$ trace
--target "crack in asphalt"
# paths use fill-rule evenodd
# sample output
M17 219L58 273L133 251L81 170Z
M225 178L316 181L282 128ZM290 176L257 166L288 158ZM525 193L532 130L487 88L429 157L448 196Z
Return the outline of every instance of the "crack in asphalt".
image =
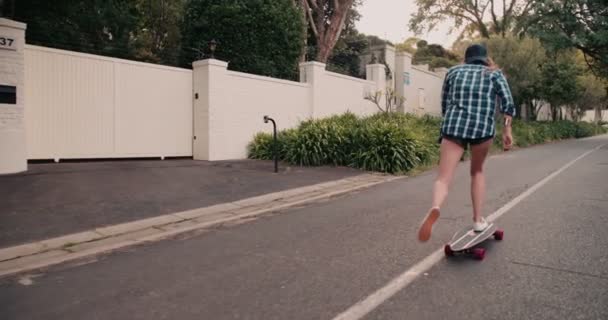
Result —
M608 276L594 274L577 271L572 270L553 267L548 266L539 264L529 263L517 261L510 261L510 263L523 266L531 267L548 270L567 273L584 276L596 278L604 280L608 280Z

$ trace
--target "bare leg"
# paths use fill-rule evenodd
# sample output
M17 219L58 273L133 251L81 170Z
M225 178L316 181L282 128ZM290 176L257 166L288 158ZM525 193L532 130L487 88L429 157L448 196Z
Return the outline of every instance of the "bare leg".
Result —
M464 152L464 148L459 144L447 139L443 139L440 151L440 158L439 173L434 185L433 199L432 204L432 208L440 208L444 202L448 194L449 187L453 178L455 170Z
M472 146L471 149L472 156L471 165L471 194L473 205L473 221L477 222L481 221L484 197L485 197L485 177L483 171L483 166L492 142L491 140L481 144Z
M443 138L440 150L440 156L439 173L434 185L432 207L425 218L419 230L418 239L421 241L428 241L430 238L433 224L438 218L440 213L439 209L444 202L447 196L449 187L453 178L454 173L464 151L464 148L459 144Z

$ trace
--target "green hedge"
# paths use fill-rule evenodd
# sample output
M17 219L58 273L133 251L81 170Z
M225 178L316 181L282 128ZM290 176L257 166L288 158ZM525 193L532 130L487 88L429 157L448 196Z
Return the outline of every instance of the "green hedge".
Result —
M365 170L392 173L404 173L421 166L430 165L437 162L439 153L438 137L441 119L429 116L420 117L407 114L378 114L368 117L358 117L351 113L318 120L310 120L303 122L296 128L279 132L277 146L280 159L294 165L309 166L331 165L340 166L348 166ZM591 123L566 121L550 122L524 122L516 120L513 124L513 133L516 146L523 147L562 139L587 137L608 132L606 128ZM271 133L258 133L250 144L248 152L250 159L273 159L273 145ZM497 150L502 148L501 134L502 129L499 125L494 145Z

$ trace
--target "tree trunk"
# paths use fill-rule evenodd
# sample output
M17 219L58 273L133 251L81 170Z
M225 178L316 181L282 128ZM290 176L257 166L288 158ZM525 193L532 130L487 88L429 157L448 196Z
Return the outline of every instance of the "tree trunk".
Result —
M529 102L530 109L529 112L530 120L533 121L537 121L537 116L539 111L538 108L537 104L532 98Z
M328 60L336 43L340 36L344 23L345 15L337 24L329 25L324 35L320 35L320 36L317 42L317 47L318 51L317 56L317 61L324 63L326 63ZM337 12L334 14L338 14Z
M326 63L331 53L341 34L348 14L354 0L334 0L333 12L327 14L324 7L325 1L317 0L317 4L311 6L315 11L315 21L311 21L311 26L314 25L316 30L315 34L317 42L317 55L316 60L323 63ZM310 2L314 2L315 0L307 0Z
M301 31L304 38L303 42L303 46L300 54L299 61L301 63L306 62L306 57L308 46L308 20L307 16L306 7L303 2L307 0L298 0L294 4L300 8L302 16L301 18L302 20L302 31Z
M521 112L520 117L525 121L529 121L530 117L530 112L529 110L531 109L529 105L528 104L524 102L521 106Z
M332 48L330 48L329 44L324 42L319 42L317 45L317 50L318 50L317 54L316 61L324 63L326 63L328 60L332 50Z
M482 38L489 39L490 37L490 33L487 27L483 21L481 20L479 20L477 24L478 24L479 30L482 37Z

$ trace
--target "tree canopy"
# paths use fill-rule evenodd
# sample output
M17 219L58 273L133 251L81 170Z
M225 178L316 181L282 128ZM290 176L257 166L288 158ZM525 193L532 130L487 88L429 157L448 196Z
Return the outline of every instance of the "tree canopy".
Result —
M26 35L28 43L57 48L124 58L133 57L133 49L131 45L131 34L137 28L138 16L136 2L127 0L57 0L53 1L39 0L19 0L14 3L13 19L26 22L28 26ZM5 6L9 6L9 2L5 2Z
M207 50L209 41L216 40L219 44L215 53L217 58L229 62L229 67L234 70L282 78L292 79L296 77L298 59L304 43L303 38L301 13L293 4L291 0L191 0L186 6L182 31L183 43L187 47L203 50ZM197 59L196 51L185 52L183 64L187 64Z
M417 48L416 46L419 41L421 41L421 39L416 37L410 37L403 41L404 42L396 44L396 49L399 51L403 52L407 52L413 54L416 52Z
M598 76L608 79L608 2L604 0L535 0L533 6L534 12L530 20L532 34L541 38L547 45L557 48L573 47L580 50L586 55L588 64Z
M471 34L477 33L484 38L489 38L492 34L496 34L504 36L517 25L519 20L525 18L529 12L533 0L477 0L473 1L451 0L416 0L418 10L412 15L409 26L412 31L420 33L424 30L431 30L438 24L450 18L454 23L452 30L461 29L465 32Z
M459 63L459 57L455 54L438 44L429 44L424 40L417 41L415 53L413 54L412 63L418 65L424 64L428 64L431 70L442 67L447 68L451 67Z
M306 52L315 53L308 58L323 62L344 73L356 74L359 67L358 57L363 51L364 36L356 32L355 23L360 16L356 9L361 0L153 0L17 0L0 0L0 9L3 15L28 24L27 35L28 43L57 48L149 62L187 67L207 49L210 40L218 40L217 57L230 61L231 68L241 71L285 78L294 78L298 63ZM294 61L294 53L297 49L299 53Z
M527 38L521 39L513 36L503 37L494 37L483 42L488 47L489 55L507 76L516 105L527 104L532 112L529 116L535 117L536 106L534 104L534 100L539 98L538 91L542 76L541 71L541 67L547 60L546 53L541 43L538 39Z
M576 103L580 96L582 91L579 83L577 79L582 73L581 68L576 64L574 51L558 53L551 54L549 58L541 67L541 79L538 86L539 93L539 97L550 104L552 111L553 120L557 120L561 116L561 106L570 106Z

